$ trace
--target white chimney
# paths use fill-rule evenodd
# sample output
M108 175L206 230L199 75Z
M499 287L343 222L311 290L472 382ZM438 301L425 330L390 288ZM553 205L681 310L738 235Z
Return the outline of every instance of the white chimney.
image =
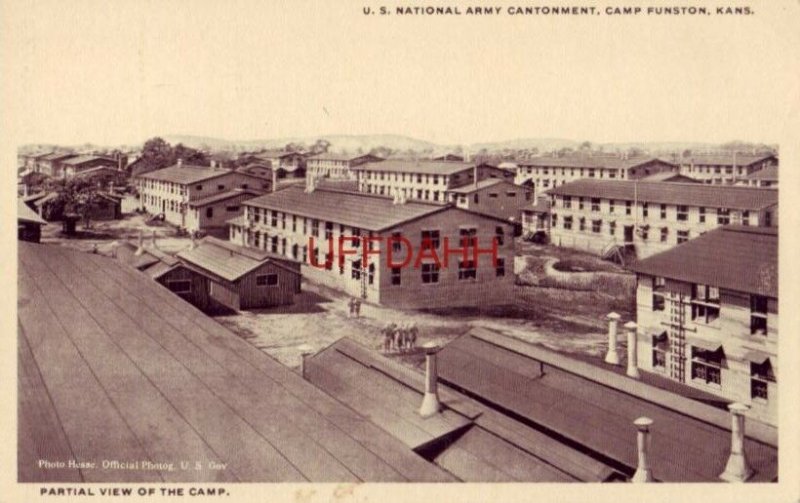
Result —
M196 249L197 247L195 232L191 232L190 235L190 245L189 249L192 250L192 249Z
M306 359L309 355L313 354L313 348L307 344L303 344L297 347L298 351L299 349L301 360L300 366L300 370L301 376L305 379L306 377Z
M145 250L144 247L144 243L143 232L140 230L138 238L138 246L136 252L135 250L135 255L139 256L143 254Z
M649 429L653 422L650 418L644 417L640 417L634 421L637 431L637 447L638 459L637 468L631 480L634 483L638 483L653 482L653 476L649 464L648 455L650 440L650 434Z
M433 416L440 412L441 406L438 394L438 379L436 355L439 349L436 344L431 341L423 345L426 359L426 374L425 391L423 401L419 410L419 414L424 418Z
M728 406L731 413L732 422L731 431L731 452L724 471L720 476L721 479L730 482L745 482L753 475L753 471L747 459L744 448L745 428L745 420L744 413L749 409L746 405L739 403L733 403Z
M627 376L637 379L641 377L638 369L637 354L637 323L630 321L623 325L627 332L627 370L626 372Z
M153 230L152 237L152 245L153 249L158 249L158 247L156 241L156 232L157 231Z
M217 167L216 165L216 161L214 160L210 160L210 166L211 168L215 168Z
M316 189L317 182L316 178L313 174L309 174L306 178L306 185L305 192L307 193L311 193L315 191Z
M609 321L608 342L608 349L605 358L605 362L614 365L619 365L620 361L617 349L617 332L618 322L621 316L615 312L611 312L606 316Z
M176 163L178 167L182 167L183 166L183 162L182 158L178 158Z

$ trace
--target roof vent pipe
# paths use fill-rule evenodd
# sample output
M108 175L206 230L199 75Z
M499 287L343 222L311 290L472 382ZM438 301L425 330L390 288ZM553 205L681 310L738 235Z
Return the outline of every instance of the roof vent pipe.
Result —
M731 427L731 452L724 471L720 476L721 479L730 482L745 482L753 475L753 471L747 459L744 449L745 427L745 418L744 414L749 408L745 405L740 403L733 403L728 406L731 413L732 424Z
M426 372L425 391L422 403L418 413L424 418L430 417L439 413L441 409L441 404L438 395L438 377L436 357L439 347L434 342L427 342L423 347L426 359Z

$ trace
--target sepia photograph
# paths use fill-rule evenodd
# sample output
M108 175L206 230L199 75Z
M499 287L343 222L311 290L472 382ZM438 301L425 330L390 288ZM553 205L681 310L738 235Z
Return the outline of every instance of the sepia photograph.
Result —
M798 501L797 333L795 235L800 97L800 4L796 0L726 4L643 2L516 4L365 2L0 0L3 161L8 179L6 203L17 215L17 240L6 240L5 389L3 483L13 501L200 497L260 501L586 501L699 501Z

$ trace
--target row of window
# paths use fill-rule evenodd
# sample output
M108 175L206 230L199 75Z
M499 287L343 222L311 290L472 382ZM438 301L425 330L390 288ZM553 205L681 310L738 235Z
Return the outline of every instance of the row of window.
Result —
M364 171L362 176L366 180L392 180L400 182L415 182L419 184L431 184L436 185L441 184L446 186L448 182L448 177L441 175L418 174L408 173L399 173ZM460 178L459 174L455 174L451 176L455 180Z
M717 224L724 225L730 224L731 213L729 208L716 208ZM686 205L676 205L676 221L689 221L689 207ZM591 205L591 212L601 212L601 198L588 198ZM562 207L570 210L573 206L571 196L563 196L561 203ZM698 207L698 223L706 223L706 207ZM668 213L666 204L659 204L658 206L660 219L667 219ZM649 217L650 205L646 202L639 204L642 211L642 216L645 218ZM741 223L744 225L749 225L750 212L744 209L741 213ZM617 206L617 201L613 199L607 200L608 208L608 213L614 213ZM632 215L632 201L624 201L624 211L625 215ZM587 198L581 197L577 197L577 209L584 210L586 205L585 203Z
M690 375L693 382L712 386L718 388L722 387L722 373L725 357L722 348L713 351L693 346L690 365ZM750 395L753 400L767 401L769 397L769 383L776 383L776 378L770 360L766 359L763 363L750 362ZM652 347L651 360L654 370L666 371L668 358L670 354L667 332L652 336Z
M573 178L577 177L582 178L586 177L593 178L597 177L600 178L605 178L613 179L617 178L619 173L619 178L625 178L625 170L598 168L547 168L549 167L537 168L527 167L520 169L525 169L528 175L534 174L539 175L548 175L552 172L553 175L557 175L560 169L561 176L569 176ZM570 172L567 174L567 169Z
M720 317L720 295L719 288L709 285L693 284L691 298L691 320L696 323L711 324ZM750 295L750 334L767 336L768 304L768 297L756 295ZM665 277L654 277L652 285L652 311L664 311L666 302L665 293Z

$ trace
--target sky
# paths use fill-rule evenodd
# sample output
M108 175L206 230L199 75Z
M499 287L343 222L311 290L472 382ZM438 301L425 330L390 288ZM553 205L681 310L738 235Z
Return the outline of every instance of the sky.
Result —
M2 2L4 73L10 76L12 134L18 142L113 145L140 142L155 135L190 134L237 140L301 137L329 134L400 134L448 145L538 137L609 142L646 141L747 141L777 143L786 133L788 113L798 111L797 48L800 42L796 27L797 2L756 3L756 14L747 17L543 16L437 17L365 16L360 2L163 0L159 1L7 1Z

